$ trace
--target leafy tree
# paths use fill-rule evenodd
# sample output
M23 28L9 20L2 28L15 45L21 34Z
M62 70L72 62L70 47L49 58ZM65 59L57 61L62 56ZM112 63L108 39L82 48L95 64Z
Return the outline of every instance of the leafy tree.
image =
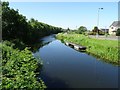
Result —
M99 30L97 26L96 25L92 31L94 32L98 32L98 30Z
M97 33L100 34L102 33L98 28L96 25L92 31L94 35L95 34Z
M10 7L8 7L9 3L7 2L2 2L2 26L3 40L9 40L13 39L18 38L21 40L26 41L27 38L27 34L28 30L27 25L27 21L25 20L27 20L25 16L19 14L18 10L10 9ZM26 38L22 38L25 37L26 37Z
M28 89L42 90L46 87L43 81L40 78L40 84L38 81L36 77L36 71L38 62L35 59L30 51L26 49L24 49L25 47L30 45L32 41L34 43L40 39L40 38L45 36L48 35L56 33L61 32L62 28L56 27L40 22L39 21L32 18L31 20L27 21L26 17L21 14L19 14L18 10L11 9L9 6L9 2L2 2L2 34L3 40L5 40L12 41L9 43L8 43L10 46L11 42L13 42L14 43L12 48L11 47L6 45L7 44L1 45L0 43L0 49L3 48L2 52L3 58L2 56L3 61L2 66L3 73L2 84L1 83L2 87L0 89L2 88L3 90L10 89ZM19 48L19 50L15 49L12 49L15 48ZM20 50L21 49L23 50Z
M78 29L77 33L82 34L86 32L87 30L87 28L83 26L80 26Z
M33 18L28 21L27 21L26 17L20 14L19 14L18 10L11 9L9 6L9 3L7 2L2 2L2 26L3 40L7 40L12 41L10 40L14 41L12 40L17 39L17 41L21 41L27 45L27 44L31 44L31 42L35 43L37 41L42 37L47 36L45 35L55 34L61 32L62 29L57 27L52 26L38 21L39 20L36 20Z
M35 40L39 39L44 36L57 33L61 32L61 30L62 28L55 27L44 23L40 22L39 21L32 18L31 18L28 23L29 23L29 24L31 27L31 31L33 35L32 34L32 38L36 39Z
M69 27L68 29L67 27L67 31L70 31Z
M0 42L2 39L2 28L1 30L2 26L2 6L0 1Z

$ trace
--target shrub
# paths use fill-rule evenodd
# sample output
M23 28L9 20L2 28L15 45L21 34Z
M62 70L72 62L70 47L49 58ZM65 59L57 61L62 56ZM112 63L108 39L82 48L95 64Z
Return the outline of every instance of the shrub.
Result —
M4 45L0 44L0 50L2 47L2 81L1 86L2 86L1 88L2 90L11 89L11 90L16 89L29 89L27 90L36 89L42 89L42 90L46 87L43 81L41 79L40 82L37 80L36 76L37 72L36 74L36 70L38 67L38 61L33 57L31 52L26 48L25 49L21 51L16 49L11 48L13 47L7 46L7 45L3 43L3 44Z
M118 28L116 34L116 36L120 36L120 28Z

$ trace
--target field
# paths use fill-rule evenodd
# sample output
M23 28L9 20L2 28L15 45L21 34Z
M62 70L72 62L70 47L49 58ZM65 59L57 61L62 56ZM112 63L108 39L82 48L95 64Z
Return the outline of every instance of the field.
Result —
M113 63L118 65L119 64L118 55L119 54L118 51L118 41L116 40L104 40L93 38L91 38L87 36L79 34L66 34L60 33L56 35L57 38L64 42L66 41L74 43L79 45L86 46L87 48L87 53L91 54L103 59L108 62Z

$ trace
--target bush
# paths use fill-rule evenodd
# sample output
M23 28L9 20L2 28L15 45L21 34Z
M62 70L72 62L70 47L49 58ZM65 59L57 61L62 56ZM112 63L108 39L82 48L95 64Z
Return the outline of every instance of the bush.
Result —
M116 34L116 36L120 36L120 28L118 28Z
M91 32L88 33L88 35L96 35L96 33L91 31Z
M38 61L33 57L31 52L25 48L25 49L21 51L11 48L13 47L7 46L7 45L3 43L3 44L4 45L0 44L0 50L2 47L2 79L1 88L2 90L11 89L11 90L18 89L42 89L46 88L46 87L43 81L41 79L39 83L36 77L36 70L38 67Z

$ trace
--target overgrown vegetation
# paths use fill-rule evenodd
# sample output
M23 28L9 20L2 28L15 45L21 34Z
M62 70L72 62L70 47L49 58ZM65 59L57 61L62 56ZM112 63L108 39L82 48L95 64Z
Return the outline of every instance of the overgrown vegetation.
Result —
M82 45L87 47L87 52L95 55L106 60L107 61L111 62L112 63L119 64L118 59L118 41L110 40L103 40L90 38L87 36L86 36L79 34L66 34L68 35L64 34L61 33L57 35L57 38L63 41L67 41L72 42L77 44Z
M17 38L17 41L21 41L21 42L25 43L25 45L33 44L34 43L38 41L39 41L40 38L46 36L46 35L55 34L59 32L61 32L62 28L56 27L40 22L39 21L34 19L35 18L31 18L31 20L27 20L26 17L20 14L19 14L18 10L11 9L9 6L9 3L7 2L2 2L2 39L5 40L13 41L14 39L14 42Z
M22 89L32 90L30 89L36 90L40 90L46 88L46 87L43 81L41 80L38 81L36 75L37 75L36 70L39 66L40 64L33 56L31 51L29 51L27 47L30 47L37 42L39 42L40 38L51 34L55 34L62 31L62 28L49 25L38 21L33 18L29 20L25 19L27 18L21 14L20 15L18 10L15 10L9 7L9 2L0 2L0 3L2 6L2 32L3 46L1 42L0 45L0 49L2 49L2 78L1 89L4 90L8 89L10 90L19 89L23 90Z
M80 26L77 31L78 34L85 34L85 33L87 30L87 28L83 26Z
M102 35L106 35L104 34L106 33L101 30L97 28L99 27L95 26L92 31L87 34L92 35L97 35L95 34Z
M35 90L38 89L43 90L45 87L46 89L46 87L43 81L42 80L38 81L36 77L36 71L39 65L37 64L41 62L39 62L33 57L31 52L26 48L25 49L21 51L17 49L13 49L12 46L7 46L10 45L8 42L4 42L3 44L0 44L0 49L2 49L2 78L1 89L3 90L10 89L8 90L12 89L10 90L17 89L30 89L28 90L35 89Z

